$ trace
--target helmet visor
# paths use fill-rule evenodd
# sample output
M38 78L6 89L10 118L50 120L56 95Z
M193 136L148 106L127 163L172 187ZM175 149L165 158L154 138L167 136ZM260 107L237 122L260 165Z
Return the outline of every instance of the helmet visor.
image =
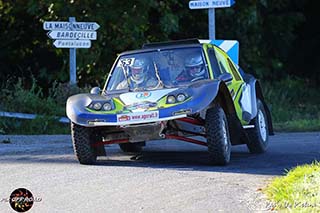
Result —
M200 64L199 66L187 67L187 69L190 75L194 77L198 75L201 71L202 67Z
M141 67L132 67L131 70L133 75L138 75L143 73L143 68Z

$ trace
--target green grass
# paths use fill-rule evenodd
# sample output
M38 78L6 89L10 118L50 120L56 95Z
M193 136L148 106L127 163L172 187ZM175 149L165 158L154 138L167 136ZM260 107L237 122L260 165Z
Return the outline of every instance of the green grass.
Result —
M318 162L311 163L313 164L299 166L291 170L284 176L275 178L267 187L264 191L268 197L273 203L272 207L273 206L278 210L285 210L295 212L320 212L320 163Z
M303 119L297 119L295 120L287 121L274 123L274 127L275 131L280 132L298 132L296 131L302 132L319 131L320 129L320 119L314 119L316 120L309 119L311 120Z

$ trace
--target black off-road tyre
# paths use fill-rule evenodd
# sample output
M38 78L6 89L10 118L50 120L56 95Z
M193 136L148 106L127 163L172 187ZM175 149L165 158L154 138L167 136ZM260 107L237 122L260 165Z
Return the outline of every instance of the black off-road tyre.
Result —
M93 142L91 138L91 131L93 131L89 128L77 125L78 124L71 123L71 133L74 151L77 158L80 163L80 164L91 165L96 163L97 156L96 151L91 145Z
M218 105L217 105L212 108L208 109L206 113L205 125L209 155L210 161L215 165L227 165L230 161L231 149L231 145L229 132L228 123L224 110Z
M269 133L267 115L264 107L262 102L258 99L257 100L257 116L252 120L250 124L254 125L254 128L248 129L247 128L247 133L249 140L247 143L248 150L252 153L262 153L266 151L268 145Z
M136 143L123 143L119 144L120 149L124 152L127 153L138 153L142 151L142 148L145 144L145 142L138 142Z

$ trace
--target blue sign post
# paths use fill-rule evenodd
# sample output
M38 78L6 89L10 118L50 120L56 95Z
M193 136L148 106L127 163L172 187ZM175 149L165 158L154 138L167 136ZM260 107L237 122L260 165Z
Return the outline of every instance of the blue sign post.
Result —
M197 0L193 1L190 1L189 4L189 8L192 9L208 9L208 19L209 27L208 25L209 31L209 39L211 40L215 40L215 8L222 8L231 7L235 2L235 0Z

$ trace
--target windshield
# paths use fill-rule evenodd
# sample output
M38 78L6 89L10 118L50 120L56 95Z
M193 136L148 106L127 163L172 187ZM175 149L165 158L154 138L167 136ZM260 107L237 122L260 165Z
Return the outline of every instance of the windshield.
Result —
M111 73L107 86L107 91L126 89L131 91L152 90L167 87L176 87L180 85L185 85L199 80L208 79L208 72L201 49L198 46L193 48L185 48L169 49L157 51L147 52L125 55L121 56Z

